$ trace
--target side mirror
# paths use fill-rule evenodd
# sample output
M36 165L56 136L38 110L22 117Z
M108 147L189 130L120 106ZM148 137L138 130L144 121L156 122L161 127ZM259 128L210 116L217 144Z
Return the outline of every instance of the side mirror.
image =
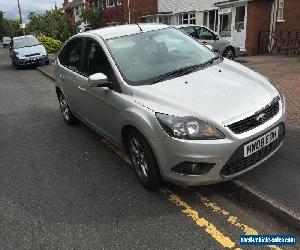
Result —
M218 35L215 35L214 41L215 40L219 40L220 39Z
M88 83L90 87L109 87L109 83L110 83L108 80L107 76L102 73L96 73L88 77Z
M10 44L9 46L9 50L11 51L12 50L12 46Z

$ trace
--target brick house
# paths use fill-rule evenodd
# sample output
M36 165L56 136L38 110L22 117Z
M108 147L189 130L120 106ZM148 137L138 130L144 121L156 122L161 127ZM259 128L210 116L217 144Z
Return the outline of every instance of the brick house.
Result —
M215 31L221 36L235 41L246 54L253 55L260 52L260 46L266 46L262 49L271 50L278 46L290 46L291 41L300 45L300 0L158 0L158 11L155 15L144 17L144 22L156 22L174 25L183 24L193 24L204 25Z
M108 26L129 23L138 22L142 22L142 16L150 15L157 12L157 0L149 0L145 1L141 0L82 0L64 0L63 7L63 12L68 16L72 23L81 23L80 16L82 10L88 8L94 9L101 4L104 10L103 17L103 25Z

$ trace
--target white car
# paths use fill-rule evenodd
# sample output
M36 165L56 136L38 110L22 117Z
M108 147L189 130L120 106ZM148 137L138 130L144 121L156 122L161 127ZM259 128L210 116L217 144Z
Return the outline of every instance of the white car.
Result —
M3 47L4 48L8 47L9 46L11 42L11 38L9 37L3 37L2 41Z

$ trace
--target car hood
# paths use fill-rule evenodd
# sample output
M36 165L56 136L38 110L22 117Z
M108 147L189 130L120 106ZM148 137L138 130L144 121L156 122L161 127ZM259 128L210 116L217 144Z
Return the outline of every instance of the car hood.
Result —
M35 46L19 48L18 49L14 49L14 51L19 53L20 54L24 56L29 55L36 54L45 55L46 53L46 51L43 45L35 45Z
M272 101L272 99L279 95L277 90L266 78L242 65L224 58L224 61L184 76L151 85L139 86L133 88L133 92L134 100L139 103L154 111L174 115L182 116L189 115L219 123L225 124L233 121L260 109Z

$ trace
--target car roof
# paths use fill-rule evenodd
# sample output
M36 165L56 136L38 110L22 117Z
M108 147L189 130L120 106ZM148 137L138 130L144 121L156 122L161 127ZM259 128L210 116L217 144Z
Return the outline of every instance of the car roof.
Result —
M110 27L107 27L89 31L84 32L76 35L77 36L83 36L86 34L94 34L100 36L102 39L107 40L113 38L136 34L138 33L151 31L163 29L171 26L160 24L146 24L142 23L140 24L136 24L122 25ZM142 31L140 29L141 27Z
M32 35L25 35L27 36L22 36L14 37L13 40L17 40L22 39L29 37L35 37Z

